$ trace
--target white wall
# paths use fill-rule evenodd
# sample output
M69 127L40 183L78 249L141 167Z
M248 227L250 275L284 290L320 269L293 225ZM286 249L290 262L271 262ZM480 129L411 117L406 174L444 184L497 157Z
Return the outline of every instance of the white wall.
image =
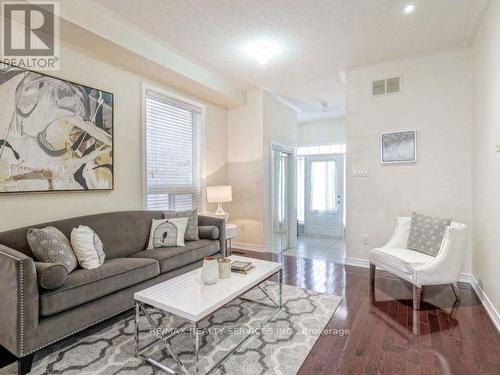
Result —
M298 135L297 112L286 105L272 94L268 92L264 92L263 101L264 141L264 167L263 171L264 175L264 223L265 245L266 249L272 249L272 227L272 195L273 197L271 163L272 158L271 149L273 142L278 143L292 149L296 147L298 139ZM289 225L290 246L293 247L296 243L296 224L297 219L296 204L296 184L292 184L290 188L290 195L289 199L291 204L289 219L290 227ZM295 153L292 152L290 167L291 181L296 181L295 172Z
M247 104L241 107L228 110L227 119L227 136L228 184L232 186L233 192L233 201L229 205L230 221L238 226L239 231L237 239L238 243L250 244L260 246L264 244L263 222L264 218L264 208L263 204L264 196L263 183L264 179L263 170L263 144L264 140L263 131L263 92L259 90L247 92Z
M325 144L337 144L346 142L346 118L328 118L330 119L325 119L303 122L298 123L298 145L303 146Z
M141 86L142 78L118 67L93 58L66 45L61 45L61 70L50 74L114 93L114 154L115 190L110 192L90 192L19 194L0 194L0 231L27 225L74 216L117 210L142 209L141 152ZM226 109L201 101L206 107L206 132L205 147L207 151L206 158L206 179L208 184L227 184L226 155ZM168 87L163 86L164 90L175 91Z
M348 144L347 183L347 258L367 259L370 248L382 245L390 239L394 228L395 217L409 215L415 210L425 214L452 218L470 225L471 221L471 182L472 62L472 54L470 48L449 53L417 58L365 68L348 72L346 85L347 93L347 140ZM379 137L381 132L415 128L418 133L418 162L414 165L381 166L380 161ZM403 92L399 95L372 98L370 81L401 74L403 78ZM352 168L367 167L369 177L352 177ZM368 235L370 245L363 245L363 233ZM470 271L469 260L464 269Z
M229 205L230 221L238 225L239 232L235 242L239 245L245 245L259 249L270 244L269 233L264 233L270 221L270 201L271 193L269 177L270 173L270 145L273 140L294 147L297 141L297 113L288 107L268 92L260 90L248 92L246 106L228 110L227 121L228 161L228 183L233 187L233 202Z
M500 311L500 233L499 229L500 217L500 153L498 149L500 142L500 2L492 1L482 25L476 37L473 47L474 71L474 106L473 139L473 187L472 191L473 211L473 274L497 310Z

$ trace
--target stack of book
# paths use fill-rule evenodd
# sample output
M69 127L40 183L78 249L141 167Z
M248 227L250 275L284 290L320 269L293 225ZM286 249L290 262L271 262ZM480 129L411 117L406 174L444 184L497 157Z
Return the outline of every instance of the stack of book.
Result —
M234 272L239 273L246 274L254 268L254 267L251 262L234 261L231 266L231 271Z

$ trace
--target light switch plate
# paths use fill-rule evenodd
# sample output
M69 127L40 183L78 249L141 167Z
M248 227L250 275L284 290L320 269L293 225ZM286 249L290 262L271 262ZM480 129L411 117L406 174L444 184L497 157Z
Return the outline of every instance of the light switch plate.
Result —
M366 167L360 167L358 168L353 168L352 176L355 177L368 177L368 171Z

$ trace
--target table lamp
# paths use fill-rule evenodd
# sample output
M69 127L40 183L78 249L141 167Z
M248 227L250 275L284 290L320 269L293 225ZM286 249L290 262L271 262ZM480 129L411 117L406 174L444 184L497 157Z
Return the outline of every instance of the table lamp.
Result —
M232 190L231 186L212 186L207 188L207 202L212 203L217 203L218 207L214 214L221 217L228 218L229 214L224 211L222 207L223 202L232 202Z

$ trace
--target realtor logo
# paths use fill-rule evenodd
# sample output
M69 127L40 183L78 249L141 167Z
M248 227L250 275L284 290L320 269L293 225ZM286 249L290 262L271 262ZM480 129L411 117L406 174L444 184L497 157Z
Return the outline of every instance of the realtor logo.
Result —
M33 1L28 3L23 1L2 1L2 29L3 33L2 44L2 59L6 63L28 69L55 70L59 69L59 3L54 1Z

